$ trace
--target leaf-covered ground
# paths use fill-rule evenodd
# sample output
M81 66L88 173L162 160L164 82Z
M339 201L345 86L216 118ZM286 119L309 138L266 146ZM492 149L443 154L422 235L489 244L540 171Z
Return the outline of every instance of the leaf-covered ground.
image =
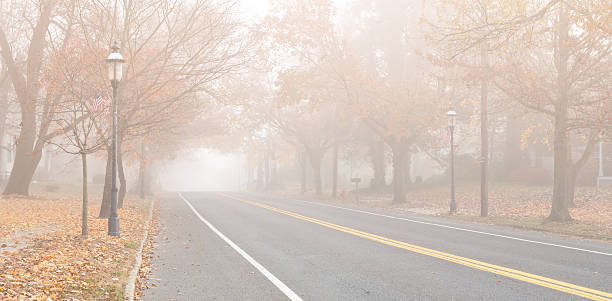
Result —
M144 231L148 202L128 198L119 213L121 221L121 238L107 236L107 219L97 219L99 202L91 203L89 209L89 237L81 238L81 202L78 197L71 197L56 195L45 195L32 198L5 197L0 200L0 300L89 300L93 299L122 300L125 285L135 254Z
M496 224L500 224L588 237L612 240L612 191L611 187L605 187L597 193L594 187L578 187L576 191L575 207L569 209L574 221L561 223L546 222L545 218L549 215L551 207L552 188L548 187L511 184L492 183L489 187L489 218L480 218L480 185L476 183L459 183L456 189L456 200L458 212L453 218ZM358 201L353 193L341 193L337 201L354 203L363 206L385 208L403 211L408 211L431 215L448 216L450 197L450 188L446 186L424 187L411 186L406 193L407 202L402 204L392 204L390 193L371 193L361 192Z

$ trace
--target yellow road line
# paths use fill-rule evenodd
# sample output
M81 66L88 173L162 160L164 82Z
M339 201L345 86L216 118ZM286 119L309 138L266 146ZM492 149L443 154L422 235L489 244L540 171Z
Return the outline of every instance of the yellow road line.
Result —
M480 270L486 271L511 278L575 295L594 300L607 301L612 301L612 294L605 292L537 275L513 269L447 253L414 245L369 233L338 225L328 222L305 216L289 211L277 208L271 206L221 193L219 195L289 216L343 232L371 240L417 253L445 260Z

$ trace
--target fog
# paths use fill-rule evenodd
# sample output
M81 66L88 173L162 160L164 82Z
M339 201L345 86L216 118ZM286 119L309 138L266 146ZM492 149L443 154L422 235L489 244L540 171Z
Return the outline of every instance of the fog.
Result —
M612 177L610 134L612 126L609 1L523 1L513 2L389 0L262 0L256 1L206 0L169 2L159 1L156 7L139 0L130 5L113 1L79 2L77 6L60 1L0 1L0 168L5 194L29 195L31 182L41 186L98 184L107 208L112 180L117 176L121 195L137 194L142 197L159 191L236 190L351 198L360 193L391 199L394 204L405 204L412 196L411 191L434 189L453 191L478 184L483 215L487 215L488 193L497 194L497 185L540 186L550 192L551 219L570 220L569 209L579 200L588 198L582 186L598 194ZM115 161L118 167L116 175L111 171Z
M160 173L159 181L165 191L239 191L241 186L244 190L246 178L242 166L244 160L243 156L236 154L222 154L217 151L208 149L199 149L194 151L186 156L188 158L177 159L167 163Z
M612 272L612 207L612 0L0 0L0 285L0 300L278 300L285 294L290 300L383 299L387 300L560 299L573 296L609 301Z

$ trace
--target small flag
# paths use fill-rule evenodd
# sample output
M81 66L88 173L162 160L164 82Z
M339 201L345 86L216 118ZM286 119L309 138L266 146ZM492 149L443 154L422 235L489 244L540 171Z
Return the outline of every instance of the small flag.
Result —
M93 111L98 112L103 112L108 113L110 112L111 100L107 95L103 94L99 94L94 100L92 106Z

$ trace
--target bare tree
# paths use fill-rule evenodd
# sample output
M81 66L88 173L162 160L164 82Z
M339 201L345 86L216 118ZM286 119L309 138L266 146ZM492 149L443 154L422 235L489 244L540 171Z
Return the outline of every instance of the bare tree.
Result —
M63 139L57 140L51 143L67 153L81 156L82 168L82 236L88 236L88 180L87 155L99 151L105 147L108 133L104 133L100 123L104 117L104 113L92 110L91 106L85 98L80 101L76 101L63 105L64 109L57 112L58 117L54 120L59 124L64 124L70 127L64 132Z
M96 94L105 83L97 71L101 62L97 59L97 52L93 52L86 48L79 47L79 43L71 42L68 47L54 54L50 60L48 70L43 78L46 94L49 99L62 99L55 102L53 122L57 127L54 134L62 134L49 142L69 154L80 155L82 163L82 236L88 236L88 180L87 155L96 152L106 146L109 134L108 117L108 111L103 105L104 101L95 97L104 97Z

